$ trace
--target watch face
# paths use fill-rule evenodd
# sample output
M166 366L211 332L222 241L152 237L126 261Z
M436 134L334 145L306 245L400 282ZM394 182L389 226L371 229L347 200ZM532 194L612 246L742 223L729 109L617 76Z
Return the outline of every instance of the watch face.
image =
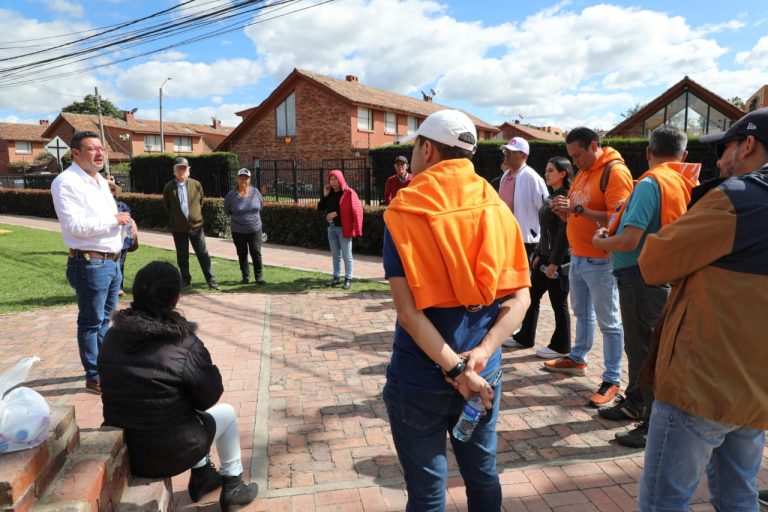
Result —
M583 206L579 204L574 207L574 212L579 214L583 213L584 209L584 207Z

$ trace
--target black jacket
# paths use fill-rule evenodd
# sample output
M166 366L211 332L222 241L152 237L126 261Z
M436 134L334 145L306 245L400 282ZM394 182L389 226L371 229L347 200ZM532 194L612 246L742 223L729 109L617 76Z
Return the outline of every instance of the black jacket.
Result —
M568 196L568 188L561 187L552 194L549 198L541 207L539 211L539 218L541 229L541 236L539 244L535 252L535 255L542 257L542 264L553 263L559 266L569 261L568 244L566 233L566 224L549 208L549 202L556 196Z
M204 412L218 401L223 391L221 376L201 340L195 335L196 325L182 320L182 327L170 321L161 320L132 309L115 312L112 326L106 335L98 357L98 366L101 379L104 425L124 428L132 473L138 476L156 478L173 476L188 469L208 453L215 431L215 423L212 417Z

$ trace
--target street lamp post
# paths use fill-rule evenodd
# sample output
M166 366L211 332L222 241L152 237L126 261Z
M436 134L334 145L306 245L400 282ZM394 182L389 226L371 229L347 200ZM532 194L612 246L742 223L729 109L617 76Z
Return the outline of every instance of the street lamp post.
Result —
M160 153L164 152L165 147L164 146L163 118L163 87L168 81L172 79L171 77L168 77L161 85L159 89L159 123L161 144L161 148Z

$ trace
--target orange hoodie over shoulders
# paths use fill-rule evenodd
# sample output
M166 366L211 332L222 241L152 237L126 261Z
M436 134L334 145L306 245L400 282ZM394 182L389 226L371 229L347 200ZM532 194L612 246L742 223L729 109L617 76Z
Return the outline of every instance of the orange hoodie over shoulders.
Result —
M416 175L408 187L400 190L384 214L384 219L404 267L407 281L419 310L431 307L446 307L486 305L519 289L530 286L529 266L519 226L510 210L487 181L475 173L472 163L467 159L444 160Z
M658 184L660 192L660 223L662 227L672 222L687 211L687 206L691 199L691 189L699 184L697 177L702 165L698 163L666 162L651 168L638 178L637 183L646 178L651 178ZM614 217L609 228L609 235L615 235L629 200L626 200Z
M603 152L590 169L578 172L574 179L570 189L569 196L572 205L581 205L586 208L614 213L619 203L626 200L632 191L633 185L632 177L619 152L608 146L602 148ZM607 258L608 254L605 250L597 248L592 245L592 238L598 226L595 222L584 216L571 214L568 219L566 232L572 255L581 257L600 258ZM618 160L622 162L613 165L605 192L600 191L600 183L605 165L612 160Z

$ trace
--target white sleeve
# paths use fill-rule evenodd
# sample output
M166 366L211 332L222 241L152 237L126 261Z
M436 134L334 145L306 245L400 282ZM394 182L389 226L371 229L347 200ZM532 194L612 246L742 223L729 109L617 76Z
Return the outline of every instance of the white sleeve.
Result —
M86 205L83 191L79 191L72 180L60 179L53 182L51 190L55 210L63 232L75 238L89 238L93 236L105 235L118 224L116 217L111 214L90 216L86 215Z

